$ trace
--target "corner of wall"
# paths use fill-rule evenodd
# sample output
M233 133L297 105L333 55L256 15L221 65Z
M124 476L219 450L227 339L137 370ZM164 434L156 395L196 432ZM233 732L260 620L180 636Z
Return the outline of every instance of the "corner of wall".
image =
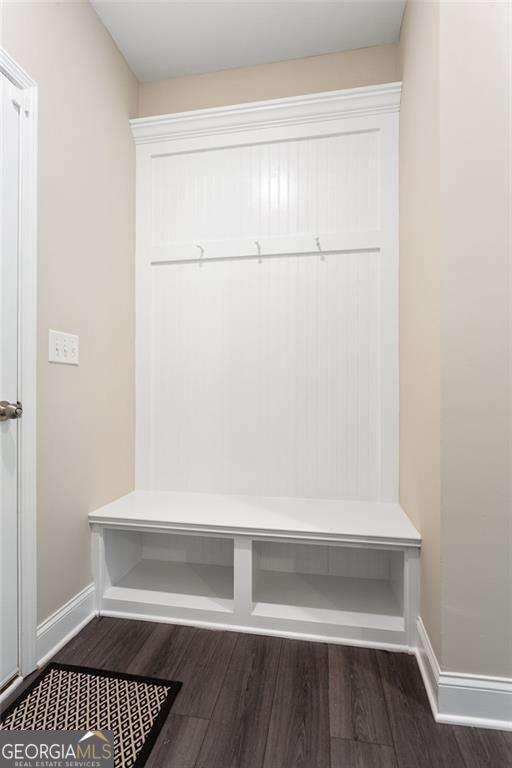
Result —
M422 534L422 588L421 613L437 654L441 653L440 510L440 343L439 170L438 16L437 3L408 2L402 23L399 52L402 75L402 95L400 115L400 222L399 313L400 403L400 503Z

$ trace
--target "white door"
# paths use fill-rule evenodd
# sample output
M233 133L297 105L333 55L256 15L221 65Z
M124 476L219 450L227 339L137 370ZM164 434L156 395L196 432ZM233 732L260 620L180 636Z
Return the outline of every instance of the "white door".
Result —
M19 388L18 383L19 364L18 357L18 317L19 283L18 277L20 180L20 145L21 91L13 86L4 76L0 75L1 110L0 117L0 167L1 171L0 196L0 400L0 482L0 688L16 675L19 669L18 558L18 454L19 410L17 406Z

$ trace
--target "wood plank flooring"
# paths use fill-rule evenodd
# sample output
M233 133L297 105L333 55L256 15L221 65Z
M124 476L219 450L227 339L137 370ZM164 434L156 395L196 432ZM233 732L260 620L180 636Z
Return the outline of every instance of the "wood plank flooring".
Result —
M414 656L402 654L165 624L96 617L54 657L56 661L183 681L182 689L148 760L147 768L512 768L512 733L435 724Z

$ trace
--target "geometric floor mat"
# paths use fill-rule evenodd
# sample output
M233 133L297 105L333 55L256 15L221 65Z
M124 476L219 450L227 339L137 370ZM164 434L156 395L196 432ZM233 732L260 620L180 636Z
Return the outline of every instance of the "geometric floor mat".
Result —
M181 687L182 683L51 662L41 672L32 683L4 712L0 721L0 730L58 730L95 731L109 730L114 732L114 754L115 768L141 768L145 763Z

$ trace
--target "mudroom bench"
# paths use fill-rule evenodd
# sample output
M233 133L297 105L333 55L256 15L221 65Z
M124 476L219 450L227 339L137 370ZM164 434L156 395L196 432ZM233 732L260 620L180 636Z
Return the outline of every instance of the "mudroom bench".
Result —
M397 503L258 497L150 491L135 491L91 513L93 568L96 587L96 610L100 614L308 639L407 650L415 645L415 627L418 610L420 535Z

